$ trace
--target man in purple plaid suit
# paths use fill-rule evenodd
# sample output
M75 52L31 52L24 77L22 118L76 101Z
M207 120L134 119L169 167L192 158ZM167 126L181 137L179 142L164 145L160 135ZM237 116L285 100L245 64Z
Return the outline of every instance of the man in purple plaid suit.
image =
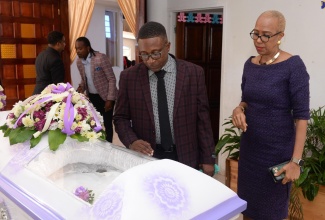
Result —
M77 91L82 93L86 92L90 100L94 106L97 110L103 116L105 129L106 133L106 140L112 143L113 131L112 120L113 114L113 110L115 102L117 90L116 85L116 79L109 59L106 55L93 50L91 46L90 41L85 37L81 37L76 40L75 46L78 57L77 62L77 66L81 76L81 82L78 87Z
M212 156L214 149L214 143L209 113L208 101L203 69L197 65L181 60L176 59L173 55L169 54L170 46L164 26L156 22L148 22L141 27L137 38L140 55L143 62L125 70L120 74L119 90L114 117L113 115L115 129L120 139L125 146L135 151L161 159L172 159L180 162L197 169L201 167L203 172L211 176L214 174L214 160ZM165 73L164 79L168 106L168 111L173 144L169 149L161 148L161 141L158 109L157 86L158 79L155 73L163 69Z

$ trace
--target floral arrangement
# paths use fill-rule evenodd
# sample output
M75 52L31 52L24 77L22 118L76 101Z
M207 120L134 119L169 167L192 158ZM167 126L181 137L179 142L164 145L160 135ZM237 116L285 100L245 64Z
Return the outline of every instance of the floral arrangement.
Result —
M24 142L30 139L30 147L33 148L39 143L43 134L48 132L48 140L50 149L54 151L58 149L59 145L65 142L67 136L82 141L93 141L99 139L105 140L105 135L102 116L95 109L88 99L83 94L76 92L74 88L69 84L60 83L56 85L52 84L46 87L40 94L32 96L23 101L17 102L7 116L6 123L0 128L4 133L4 137L9 137L10 145Z
M74 194L83 200L90 203L91 204L92 204L94 200L94 196L95 196L92 190L87 190L89 189L82 187L84 186L81 186L76 189Z
M3 92L4 91L2 86L0 84L0 111L3 110L6 104L6 100L5 102L6 98L6 94L5 96Z

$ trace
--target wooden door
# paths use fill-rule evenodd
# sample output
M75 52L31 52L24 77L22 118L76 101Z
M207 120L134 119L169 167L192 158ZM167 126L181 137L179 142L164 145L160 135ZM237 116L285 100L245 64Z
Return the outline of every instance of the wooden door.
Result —
M205 72L205 78L210 108L211 123L215 142L216 143L219 137L219 122L220 100L221 69L222 36L222 24L199 23L177 22L176 31L176 57L182 59L183 59L201 66Z
M6 109L11 109L13 105L19 100L23 100L32 95L36 81L35 60L38 54L47 47L47 36L50 31L55 30L60 31L65 34L66 46L62 56L65 66L65 82L71 82L70 71L69 33L68 12L68 0L22 0L18 1L6 0L0 0L0 79L5 93L7 97L7 104Z

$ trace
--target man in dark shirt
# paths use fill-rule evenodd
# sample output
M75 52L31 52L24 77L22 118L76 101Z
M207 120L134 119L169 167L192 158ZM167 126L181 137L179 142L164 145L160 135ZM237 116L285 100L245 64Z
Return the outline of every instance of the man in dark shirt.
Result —
M59 83L64 82L64 73L65 75L64 65L60 54L64 49L66 44L64 34L57 31L53 31L49 33L47 38L48 42L48 48L40 53L37 57L35 62L36 70L36 84L34 90L33 95L38 94L42 92L44 88L51 84L55 84Z

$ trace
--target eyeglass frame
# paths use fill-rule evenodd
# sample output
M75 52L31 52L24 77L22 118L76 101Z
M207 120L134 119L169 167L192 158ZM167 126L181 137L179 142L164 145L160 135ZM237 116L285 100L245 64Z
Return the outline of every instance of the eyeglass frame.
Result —
M249 33L250 35L250 37L254 40L258 40L260 37L260 39L263 43L267 43L269 40L271 38L281 33L282 33L282 31L278 32L275 34L271 36L268 36L264 34L265 35L259 35L254 33L254 30L253 30ZM266 41L264 41L263 42L262 37L266 37L268 40ZM257 36L257 39L255 39L251 36Z
M160 59L162 55L162 51L164 50L168 43L166 43L162 49L158 52L156 52L148 54L139 54L138 56L144 61L148 61L150 57L154 60L156 60ZM159 57L155 58L154 59L153 55L158 55L159 53ZM148 58L144 59L143 60L143 56L148 56Z

